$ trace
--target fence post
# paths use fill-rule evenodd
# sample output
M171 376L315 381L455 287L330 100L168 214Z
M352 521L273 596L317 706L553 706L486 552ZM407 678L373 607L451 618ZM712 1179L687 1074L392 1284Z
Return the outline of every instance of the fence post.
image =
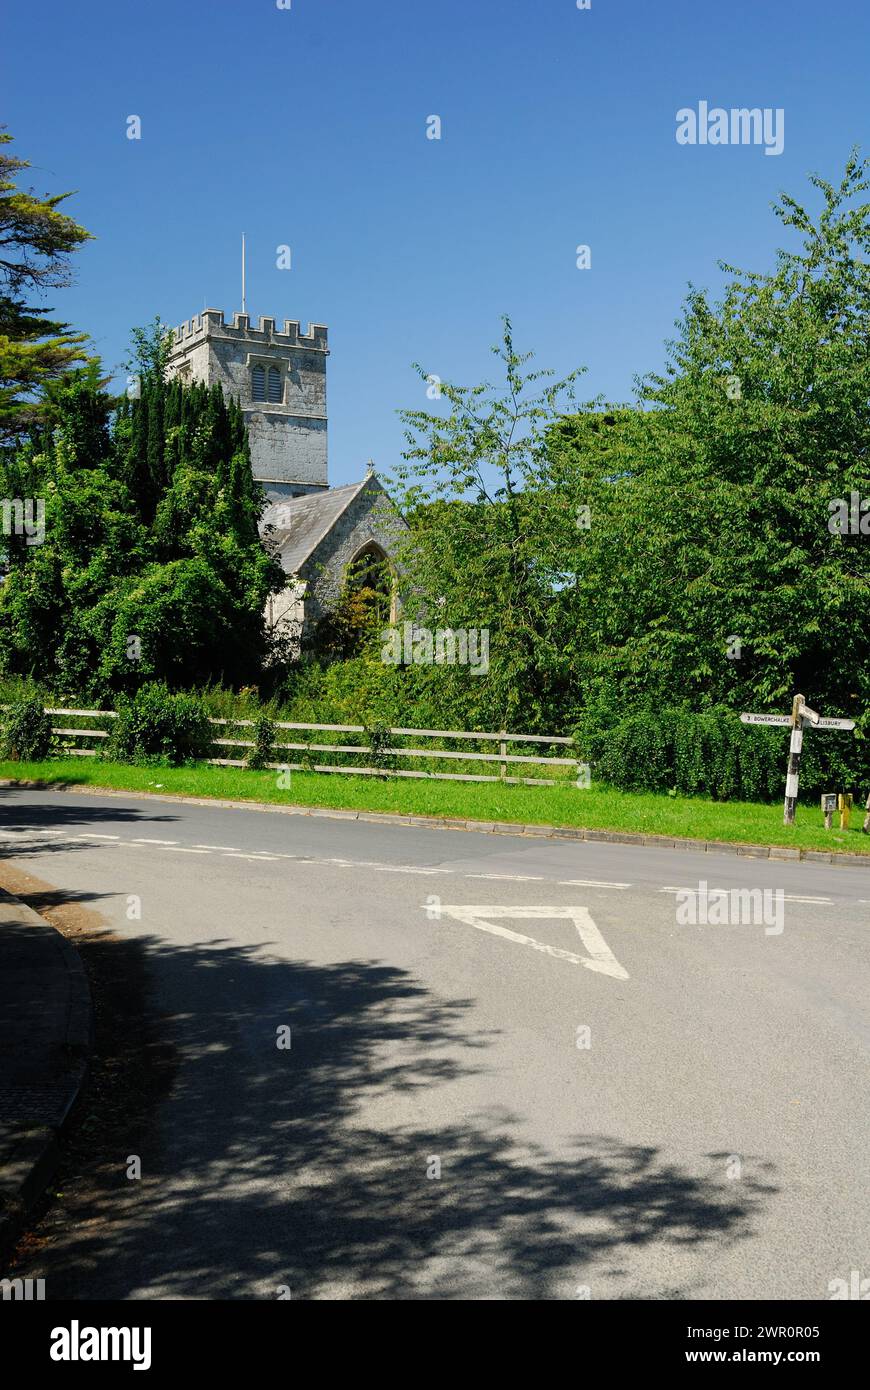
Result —
M501 730L502 739L499 745L499 754L502 759L506 759L507 755L507 744L504 737L507 731ZM499 776L501 780L505 780L507 775L507 763L504 761L500 763Z

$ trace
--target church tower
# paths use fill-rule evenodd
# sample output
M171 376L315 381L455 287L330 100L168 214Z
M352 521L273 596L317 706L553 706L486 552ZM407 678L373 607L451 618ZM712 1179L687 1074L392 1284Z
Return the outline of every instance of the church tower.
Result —
M327 327L310 324L302 335L298 321L284 320L283 331L276 331L274 318L260 316L258 328L251 327L248 314L235 312L232 324L225 324L223 311L209 308L176 329L168 366L170 375L211 385L219 382L226 396L240 400L248 431L254 479L262 484L268 501L275 502L328 489L326 387Z

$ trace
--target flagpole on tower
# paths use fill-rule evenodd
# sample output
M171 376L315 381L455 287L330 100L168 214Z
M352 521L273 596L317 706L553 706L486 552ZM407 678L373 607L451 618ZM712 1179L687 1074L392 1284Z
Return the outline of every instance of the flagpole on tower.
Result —
M242 233L242 255L241 264L242 286L241 311L246 314L246 293L245 270L245 235Z

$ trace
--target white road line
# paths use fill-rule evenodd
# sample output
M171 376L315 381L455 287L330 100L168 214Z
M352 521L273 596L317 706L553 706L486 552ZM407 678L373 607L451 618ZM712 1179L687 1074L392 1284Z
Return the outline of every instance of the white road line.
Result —
M832 905L833 901L830 897L808 896L787 894L783 894L783 900L788 901L824 905ZM656 890L660 893L698 893L697 887L663 887ZM731 890L719 887L708 887L707 891L711 894L718 894L731 891L740 892L755 890L747 888L736 888Z
M54 830L41 830L31 829L24 827L14 827L10 830L0 831L0 838L15 838L21 836L26 836L30 838L36 839L48 836L62 836L65 832Z
M390 865L379 861L319 861L311 859L305 862L313 863L324 862L339 863L342 867L367 868L377 871L398 873L421 874L450 874L455 871L448 869L429 867L407 866Z
M393 866L384 864L362 865L361 867L369 867L378 872L401 873L415 875L434 875L452 874L456 872L449 869L426 867L404 866Z
M354 869L366 868L378 872L425 876L450 875L466 879L523 883L552 882L559 886L585 887L625 891L634 885L625 882L584 879L551 880L542 875L495 873L470 873L448 868L388 864L381 861L357 861L336 857L317 857L278 852L245 852L233 847L203 844L196 844L189 847L179 846L177 842L149 837L139 837L122 841L120 836L99 832L89 832L73 835L57 830L30 830L14 827L0 832L0 839L63 837L70 841L102 841L120 845L141 846L150 845L176 852L200 854L218 851L224 857L239 858L251 861L273 862L282 859L292 862L320 867L326 865ZM834 905L831 897L790 894L783 894L785 901L817 905ZM660 893L677 894L687 892L697 892L697 888L668 885L654 890ZM870 899L857 899L856 903L869 904ZM710 892L733 891L714 888Z
M818 897L784 894L784 900L788 901L810 903L831 905L833 901L830 897Z
M556 881L559 886L578 886L589 887L612 888L620 890L624 890L633 886L629 883L575 879L573 880L560 880Z
M224 853L221 857L241 858L249 861L260 862L277 859L278 856L274 855L255 853L247 853L235 852ZM201 853L206 851L192 851Z
M477 929L552 956L620 980L628 980L628 974L616 960L603 938L585 906L557 907L501 905L442 905L440 911ZM560 949L499 925L491 918L532 919L567 919L572 921L587 952L586 957ZM424 905L424 910L431 911L430 905Z
M541 882L545 881L544 877L540 875L532 876L513 874L481 873L469 873L462 876L472 879L478 879L502 881L527 882Z

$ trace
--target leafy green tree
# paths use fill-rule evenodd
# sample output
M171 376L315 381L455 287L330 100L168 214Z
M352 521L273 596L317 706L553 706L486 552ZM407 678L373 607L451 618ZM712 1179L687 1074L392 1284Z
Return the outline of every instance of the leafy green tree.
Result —
M550 436L554 475L591 506L591 525L575 533L572 560L576 596L574 652L583 685L583 702L615 717L618 712L657 703L785 710L797 689L828 713L862 714L870 696L868 538L831 532L832 504L856 492L867 498L870 433L870 211L866 163L853 154L837 186L815 175L810 181L822 200L816 216L785 194L774 212L800 244L780 251L772 273L747 273L722 265L730 279L718 304L692 288L664 372L639 381L641 398L651 409L564 422Z
M412 525L406 553L402 558L404 614L433 628L482 629L490 633L490 668L487 676L473 675L467 666L443 666L425 674L409 671L409 682L437 682L445 700L480 725L537 727L552 720L568 675L563 664L558 620L561 567L549 539L552 517L566 504L552 485L547 436L573 398L578 371L559 381L548 370L526 369L532 354L521 354L515 349L510 321L504 318L502 342L492 349L503 367L504 381L498 388L487 382L469 388L442 381L439 388L446 412L404 411L407 445L403 464L395 471L399 505Z
M718 302L692 287L662 374L638 378L636 406L593 403L564 415L560 382L533 401L508 328L501 349L507 389L442 387L443 413L407 412L409 448L398 481L412 532L404 566L405 614L429 625L489 627L491 634L490 674L476 681L464 671L409 668L402 672L406 694L452 706L465 725L571 728L580 714L602 725L647 708L786 708L796 689L827 712L862 716L870 695L868 627L868 538L829 526L837 500L867 499L870 422L870 212L866 163L853 154L838 184L813 176L814 213L784 194L773 209L790 237L769 273L745 272L723 264L726 285Z

